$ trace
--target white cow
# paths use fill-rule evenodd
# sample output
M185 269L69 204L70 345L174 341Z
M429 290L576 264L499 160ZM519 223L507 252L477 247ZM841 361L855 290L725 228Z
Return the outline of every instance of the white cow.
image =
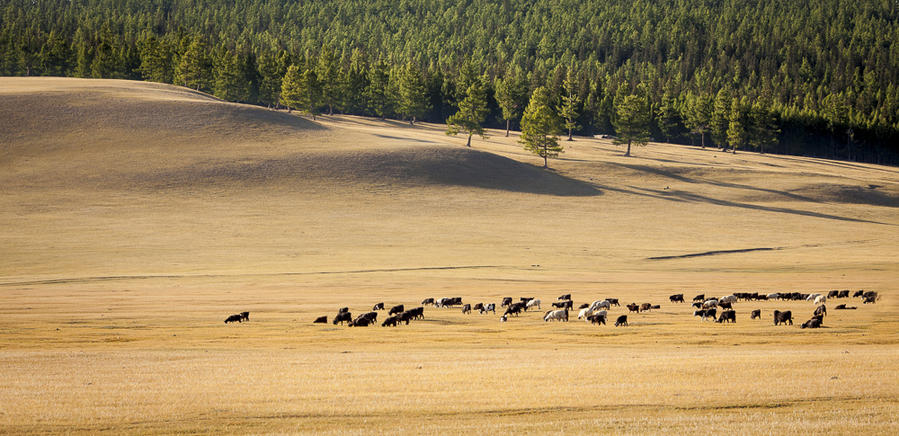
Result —
M562 309L558 310L550 311L546 312L544 319L545 322L558 320L559 321L568 321L568 309Z
M582 309L581 309L578 316L578 319L584 319L589 316L593 314L593 310L589 307L586 308Z
M824 304L826 301L826 296L822 295L819 295L815 298L814 303L815 305Z
M729 295L722 297L717 301L720 303L736 303L737 301L737 297L733 295Z
M611 303L607 300L597 300L590 304L590 308L593 312L594 311L602 309L610 309L611 305Z
M819 293L812 293L814 294L810 294L806 297L806 301L816 301L816 299L821 296L823 295Z
M767 295L767 299L770 300L775 300L780 298L780 294L778 293L772 293Z
M719 302L715 299L707 299L703 304L703 308L712 308L717 307L718 303Z
M537 299L532 299L527 302L526 306L527 310L535 307L539 309L540 309L541 300Z

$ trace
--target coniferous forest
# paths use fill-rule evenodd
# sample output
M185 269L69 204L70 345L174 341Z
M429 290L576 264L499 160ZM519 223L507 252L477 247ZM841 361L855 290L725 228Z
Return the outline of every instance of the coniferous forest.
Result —
M311 113L343 113L444 123L461 108L484 99L486 126L516 129L535 89L555 107L567 133L618 135L623 115L649 121L645 128L654 140L739 150L804 155L899 165L899 3L893 0L693 0L344 0L322 1L269 0L1 0L0 5L0 75L59 76L133 79L178 84L211 93L225 100L264 105L285 105Z

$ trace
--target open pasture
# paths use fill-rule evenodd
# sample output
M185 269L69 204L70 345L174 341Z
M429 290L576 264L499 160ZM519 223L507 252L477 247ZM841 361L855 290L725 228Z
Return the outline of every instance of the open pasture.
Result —
M443 127L335 116L313 123L285 113L226 103L176 87L120 81L2 78L0 88L0 433L486 433L762 433L899 434L899 304L899 169L800 157L736 154L653 143L627 158L609 141L578 137L546 172L510 138L495 130L466 150L463 139L445 136ZM800 330L816 306L806 301L737 302L737 323L719 324L693 318L689 301L697 292L720 297L735 292L826 292L833 289L876 290L883 298L873 305L856 298L829 300L823 329ZM379 302L417 307L425 297L458 297L466 303L497 303L497 315L462 314L460 308L425 308L425 319L395 328L334 326L329 322L341 306L358 315ZM541 317L560 294L571 293L575 306L608 297L620 299L604 327L577 321L544 323ZM543 308L499 323L501 299L539 297ZM629 327L612 326L630 302L659 304L661 309L629 316ZM774 309L793 311L794 326L773 326ZM226 316L249 310L250 322L224 325ZM668 295L682 292L688 303L669 303ZM748 320L752 309L762 309L762 320ZM319 315L328 315L329 324L311 324ZM833 310L841 302L859 309Z

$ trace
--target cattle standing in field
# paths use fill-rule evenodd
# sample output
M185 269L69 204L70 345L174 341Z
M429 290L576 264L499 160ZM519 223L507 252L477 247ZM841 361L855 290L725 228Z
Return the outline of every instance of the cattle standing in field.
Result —
M349 322L348 325L350 327L365 327L370 326L373 322L372 320L364 315L361 315L354 320Z
M776 310L773 312L774 322L775 327L780 324L784 324L788 322L791 326L793 323L791 311L785 311L781 312L781 311Z
M465 314L470 314L471 312L471 306L470 304L466 304L462 306L462 313Z
M837 298L849 298L849 295L850 291L848 290L842 290L838 292Z
M495 308L495 303L489 303L480 310L481 313L491 312L496 313Z
M484 309L484 304L482 303L476 303L472 308L472 310L475 310L481 312L479 313L483 313Z
M546 312L544 319L545 322L552 321L563 321L567 322L569 317L568 310L566 309L557 310L551 311Z
M563 294L556 299L558 300L571 300L571 294Z
M659 305L653 305L652 304L651 309L656 310L660 309L662 307Z
M595 324L600 325L598 324L606 325L607 314L605 313L597 313L591 315L587 317L587 321L591 323L591 324Z
M594 311L602 309L610 309L611 307L611 302L607 299L605 300L597 300L591 303L589 307L593 311Z
M349 312L349 308L347 307L343 307L338 310L338 313L344 313Z
M817 305L824 304L826 301L826 297L823 295L818 295L814 300L814 304Z
M639 312L639 308L641 308L635 303L631 303L626 306L629 310L631 312Z
M608 302L612 306L616 306L620 307L619 300L616 298L608 298L604 300Z
M732 303L730 304L737 302L738 298L734 295L729 295L719 298L718 300L719 304L722 303Z
M722 309L732 309L732 303L730 302L723 302L719 301L718 306L719 307Z
M394 316L391 316L384 320L383 324L382 322L382 327L386 327L390 326L392 327L396 327L399 321L398 317Z
M403 312L405 309L403 303L399 305L394 306L389 310L388 315L392 315Z
M621 326L628 326L627 315L622 315L617 318L615 325L616 327Z
M333 319L333 324L336 325L339 323L350 322L352 321L352 316L350 312L339 312L337 316Z
M383 302L379 302L373 306L372 311L384 310L385 308L385 303Z
M760 309L756 309L751 312L750 319L760 319L761 315L761 311Z
M717 307L718 303L718 300L714 299L708 299L703 302L703 308L712 308Z
M827 298L831 299L832 298L838 298L839 292L838 290L832 290L828 292L827 297Z
M862 297L865 291L863 290L859 290L854 293L853 293L852 297L854 298L858 297Z
M320 316L313 321L313 323L327 323L327 316Z
M717 323L722 323L727 322L736 323L735 312L734 310L726 310L722 312L721 312L720 316L717 321Z
M520 297L519 300L522 303L526 305L528 302L534 299L534 297Z
M410 314L412 315L413 319L424 319L424 307L418 307L409 310Z
M435 303L435 299L433 298L427 298L423 300L421 304L424 306L425 305L434 305Z
M377 320L377 316L378 316L377 312L372 311L361 315L359 316L367 319L371 322L375 322Z
M821 305L815 308L813 315L816 316L826 316L827 312L826 307L825 305Z
M692 301L699 301L701 302L705 300L705 295L703 294L699 294L695 296Z
M537 299L531 299L526 303L525 307L525 311L530 308L534 308L535 307L539 309L541 309L540 304L541 304L541 300Z
M875 304L876 302L876 295L871 295L864 297L863 304Z
M229 323L238 322L238 323L242 322L242 318L240 314L236 314L228 316L224 322L225 324Z
M512 297L504 297L501 303L501 307L505 307L511 305L513 300Z
M570 300L564 300L566 301L561 301L553 302L551 306L556 307L562 309L569 309L573 307L573 302Z
M508 307L504 313L504 316L511 315L519 316L517 315L521 312L522 312L524 305L520 303L513 303Z
M694 308L699 309L703 308L702 307L702 302L693 302L691 306Z
M593 314L593 311L588 307L580 309L578 316L578 319L582 319L587 318Z
M249 321L249 318L250 312L242 312L238 315L240 315L242 321Z
M652 306L650 303L643 303L640 307L640 312L648 311L651 310Z
M670 302L675 303L683 303L685 302L683 296L683 294L674 294L669 297Z
M701 317L701 320L711 319L713 321L715 320L717 313L717 309L713 308L709 309L703 309L694 311L694 316L698 316Z

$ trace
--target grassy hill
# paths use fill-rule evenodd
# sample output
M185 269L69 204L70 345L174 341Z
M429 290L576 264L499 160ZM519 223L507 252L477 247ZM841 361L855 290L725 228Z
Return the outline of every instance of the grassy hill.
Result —
M375 432L433 424L433 432L464 432L488 424L507 431L577 431L600 420L609 432L704 431L708 414L725 414L720 428L747 433L820 427L838 433L854 428L869 434L894 434L899 388L894 382L899 278L899 169L881 166L650 143L629 158L607 140L577 137L549 170L499 130L465 148L464 139L445 136L443 125L409 125L350 116L325 116L314 122L283 112L225 102L179 87L127 81L0 77L0 308L0 364L12 375L0 387L0 404L16 404L0 415L0 428L11 431L142 432L219 430L226 432ZM427 320L397 329L352 329L311 325L311 319L348 305L355 314L377 303L416 305L425 297L462 296L468 302L498 302L504 296L535 296L547 303L570 291L578 304L603 297L662 304L662 311L632 315L630 328L591 327L582 322L546 325L535 312L501 325L495 317L426 308ZM806 302L739 303L737 325L700 324L686 305L665 304L672 293L723 295L736 291L819 291L834 289L875 289L885 296L877 305L830 314L820 332L771 326L772 309L791 309L800 324L814 307ZM222 326L224 315L245 310L253 313L249 324ZM739 381L709 382L706 377L723 369L740 373ZM749 321L748 311L762 308L764 321ZM763 419L772 427L749 427ZM739 418L722 409L741 409Z

